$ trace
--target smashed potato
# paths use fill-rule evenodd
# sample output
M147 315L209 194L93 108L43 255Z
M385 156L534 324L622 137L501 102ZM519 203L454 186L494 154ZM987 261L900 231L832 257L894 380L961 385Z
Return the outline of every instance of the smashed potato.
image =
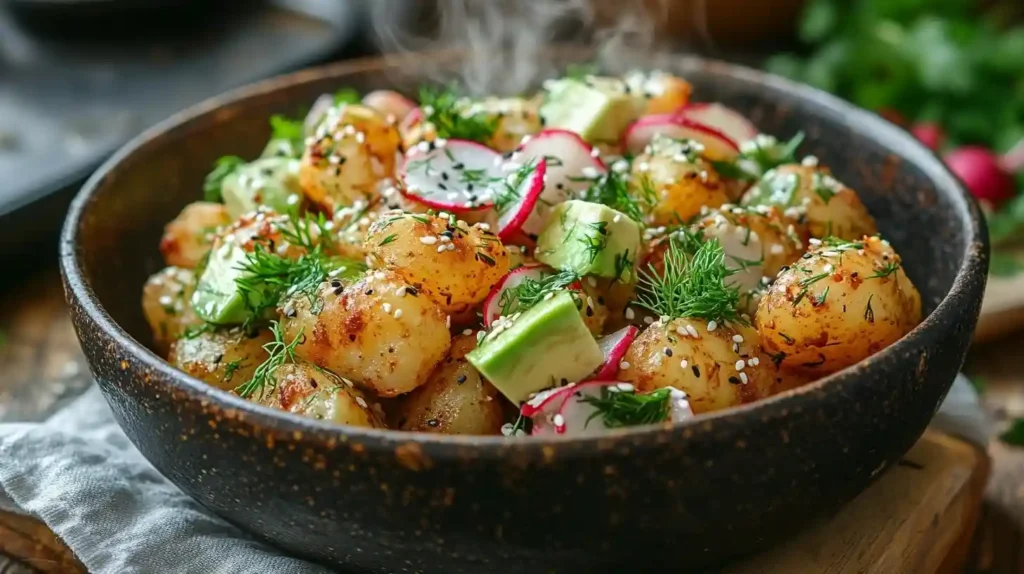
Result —
M274 339L272 335L267 329L252 334L241 329L221 329L199 333L191 337L183 337L172 344L168 362L184 372L222 390L232 390L252 378L254 371L266 358L267 354L263 347Z
M700 156L703 147L695 142L686 143L657 135L645 152L636 158L632 165L632 187L635 195L651 202L648 218L652 226L677 225L688 221L701 212L702 208L715 208L729 201L725 186L712 166Z
M199 201L187 205L176 218L166 225L159 247L167 265L190 269L196 268L211 247L214 235L219 228L231 224L232 220L223 204Z
M145 317L152 331L155 350L165 357L171 344L180 338L188 329L200 326L202 322L193 311L190 301L195 284L195 276L192 270L172 266L164 269L151 276L143 287L142 306Z

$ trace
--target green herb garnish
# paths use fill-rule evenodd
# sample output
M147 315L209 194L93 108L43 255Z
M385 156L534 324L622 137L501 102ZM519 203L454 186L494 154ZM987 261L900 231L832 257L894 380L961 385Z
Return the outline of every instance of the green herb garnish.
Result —
M285 342L278 322L274 321L270 325L270 329L274 337L273 341L267 343L262 347L269 355L255 370L252 378L233 390L243 398L250 398L258 392L257 400L261 399L268 394L273 392L276 385L273 376L276 369L288 362L295 362L294 350L304 339L304 335L301 331L289 344Z
M421 88L419 98L426 121L433 125L437 137L444 138L469 140L485 143L491 138L498 126L498 118L485 113L468 113L469 100L460 96L459 91L455 86L449 86L446 90L429 87Z
M576 400L594 406L595 410L586 420L585 427L594 419L600 417L607 428L615 428L659 423L668 419L670 411L671 388L659 389L646 394L640 394L633 391L624 391L616 387L603 386L600 397L582 396Z
M588 259L588 263L592 264L600 253L607 247L609 240L607 228L608 222L605 221L586 223L585 229L577 233L578 227L574 227L572 231L566 236L575 235L576 241L584 246Z
M335 105L348 104L357 104L361 103L361 97L358 91L352 88L344 88L337 91L333 94L333 100Z
M539 159L534 158L521 166L507 178L503 182L494 198L494 206L499 216L503 215L521 199L520 189L525 182L536 171Z
M571 270L565 270L541 277L538 281L528 277L515 287L504 290L498 300L502 310L501 315L506 316L516 312L522 312L534 306L544 300L547 295L564 290L580 279L579 275Z
M602 204L622 213L635 221L642 221L645 211L651 207L656 201L656 195L648 177L640 178L638 190L639 197L635 196L629 185L629 181L625 174L613 170L609 170L594 180L581 194L581 199L588 202Z
M270 123L272 134L271 139L276 140L280 140L288 142L292 150L302 150L305 146L305 130L302 119L292 119L280 114L271 115Z
M243 159L237 156L230 155L221 157L214 163L214 167L210 173L205 177L203 188L204 194L204 200L210 202L223 202L222 187L223 181L240 167L246 163Z
M669 237L669 246L664 258L664 269L660 276L652 265L648 265L648 270L641 271L638 287L637 304L659 315L674 318L698 317L706 320L743 322L737 310L739 299L738 289L725 283L725 279L736 272L726 267L724 251L717 239L701 240L695 235L682 235L692 248L694 243L699 243L695 250L688 252L676 233Z
M881 269L874 271L876 272L869 277L869 279L874 278L886 278L893 274L900 269L900 264L894 261L889 261Z

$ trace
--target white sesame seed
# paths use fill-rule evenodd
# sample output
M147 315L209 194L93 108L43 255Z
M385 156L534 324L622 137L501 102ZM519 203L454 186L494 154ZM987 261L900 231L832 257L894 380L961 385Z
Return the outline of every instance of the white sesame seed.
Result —
M450 315L446 315L446 328L450 328L451 326L451 317Z
M382 306L383 310L387 313L390 313L392 308L391 304L387 303L383 303Z
M443 245L439 245L436 250L437 253L441 253L445 251L446 249L446 244L441 244Z
M627 361L621 361L619 364L619 368L623 370L628 370L631 366L629 362Z
M363 408L368 408L368 406L365 400L361 397L356 396L356 401L359 406Z
M816 238L810 238L808 242L812 245L817 246L822 244L821 240Z
M556 427L563 427L565 424L564 416L561 414L556 414L553 418L553 422Z
M164 296L159 297L158 301L160 305L164 306L168 306L172 304L173 303L173 299L171 296L167 295L162 295Z
M433 236L422 236L424 237L420 237L420 242L426 245L432 245L436 243L437 243L437 237Z
M737 334L732 337L733 341L737 343L742 343L744 340L742 336L738 334Z
M807 155L801 162L802 165L808 167L816 167L819 163L818 157L811 155Z
M595 167L589 166L585 166L587 167L582 168L581 173L584 177L591 178L595 178L598 176L598 172Z
M823 268L823 272L827 273L831 273L833 270L833 266L830 264L826 264Z
M645 324L649 325L653 323L654 321L654 319L653 318L649 316L645 316L643 320Z
M718 325L716 321L712 320L708 322L707 328L708 332L713 332L717 329Z
M759 358L755 357L752 358L748 360L748 364L751 366L758 366L759 364Z
M689 335L694 338L699 338L699 334L695 328L690 324L686 324L686 330Z
M482 222L477 224L478 228L485 231L489 231L491 228L490 224Z
M738 374L741 380L744 385L748 383L748 378L746 374L742 372Z
M597 147L593 147L595 148L592 148L590 153L591 157L596 158L600 156L600 149Z
M468 329L464 329L462 333L465 337L466 336L472 335L473 331L472 329L466 328Z
M617 223L621 221L621 216L620 214L616 214L613 218L613 223Z
M744 360L740 358L735 364L735 368L737 371L741 371L745 368L746 364Z
M684 369L686 369L688 366L688 362L686 359L682 359L680 362L680 367Z
M627 307L625 311L625 318L628 320L633 320L635 317L635 313L633 309Z
M631 392L635 390L634 384L626 383L621 383L621 382L616 385L619 391L626 392Z
M441 243L447 243L451 242L451 238L445 235L441 236L440 235L440 239Z
M393 314L396 319L400 318L401 317L403 313L402 309L396 309Z
M780 244L773 244L770 248L770 253L774 255L779 255L783 253L784 251L784 247Z
M447 248L447 251L452 251L456 250L456 247L454 243L447 243L443 246Z
M395 294L396 296L400 297L404 297L406 294L407 286L403 286L396 289Z
M588 280L588 284L592 287L597 287L597 282L595 278L593 277L588 277L587 280Z

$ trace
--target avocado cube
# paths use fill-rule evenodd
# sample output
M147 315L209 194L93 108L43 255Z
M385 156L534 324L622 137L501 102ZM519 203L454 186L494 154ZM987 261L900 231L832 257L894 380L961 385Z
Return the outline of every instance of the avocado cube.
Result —
M236 243L218 240L211 251L205 268L199 278L191 302L194 310L198 316L206 322L218 325L234 325L243 323L251 314L245 295L238 289L237 280L246 276L244 268L248 254Z
M540 109L540 113L547 127L566 129L577 133L588 142L616 142L629 124L641 116L646 106L646 101L642 95L632 92L623 81L615 78L589 77L585 80L565 79L557 81L550 89L546 100Z
M621 212L604 205L577 200L570 200L556 206L548 217L546 226L537 240L536 259L556 269L571 269L582 275L593 275L627 281L632 279L642 239L641 225Z
M476 348L467 355L467 359L500 391L513 403L518 404L528 399L531 393L562 384L581 380L595 371L603 361L603 354L582 319L572 295L568 292L560 292L525 311L506 328L493 330Z
M223 201L232 220L261 206L269 207L279 213L296 212L301 198L301 188L298 181L299 160L285 157L271 157L259 159L236 169L223 180L221 187Z

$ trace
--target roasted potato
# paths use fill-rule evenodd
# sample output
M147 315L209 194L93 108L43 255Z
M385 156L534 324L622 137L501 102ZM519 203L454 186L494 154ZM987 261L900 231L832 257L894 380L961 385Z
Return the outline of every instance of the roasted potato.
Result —
M582 289L579 297L580 315L590 331L596 338L604 333L604 325L610 315L599 283L595 277L586 277L581 281Z
M644 114L665 114L674 112L688 103L693 87L683 79L660 71L654 71L647 73L638 71L629 73L625 77L625 81L630 90L635 93L641 93L648 99Z
M648 224L653 226L676 225L687 222L701 212L702 208L715 208L729 201L725 186L712 166L701 157L702 146L696 142L675 140L657 135L645 151L632 162L631 187L635 195L653 203L648 214Z
M887 243L875 237L854 241L833 239L820 242L803 258L781 274L758 304L755 321L764 348L783 369L821 377L853 364L879 351L899 339L921 320L920 298L904 271L899 257Z
M393 417L397 419L396 428L403 430L449 434L499 434L504 418L500 397L497 390L463 357L476 346L476 336L471 334L455 337L448 358L431 375L427 383L401 398L401 403Z
M710 412L760 399L792 386L788 379L776 382L771 362L760 353L757 332L751 327L735 324L728 327L693 318L671 320L667 324L657 320L644 330L633 342L620 365L618 380L634 383L638 390L645 392L671 386L687 393L691 407L695 413Z
M408 392L425 383L431 372L445 357L450 346L447 316L435 301L417 290L394 271L377 270L368 273L360 280L348 285L336 280L323 283L313 298L300 294L283 305L281 323L286 341L292 341L298 336L301 342L295 347L295 354L301 358L354 381L362 387L380 396L391 397Z
M268 329L251 334L241 329L219 329L200 333L192 337L180 338L172 344L168 362L180 370L213 386L225 390L231 390L251 379L255 370L269 356L263 346L275 339Z
M267 392L255 395L251 399L264 405L315 419L355 426L379 428L384 427L379 407L375 408L352 383L325 370L306 363L286 363L273 370L266 384Z
M397 129L375 110L359 105L340 105L330 109L304 151L299 170L299 182L307 198L329 212L360 200L370 202L375 200L374 194L378 182L394 175L396 159L401 139Z
M827 168L810 165L787 164L766 172L760 181L746 192L741 203L746 206L776 206L788 216L798 219L805 218L811 235L817 238L832 236L850 240L877 233L876 223L853 190L834 179Z
M497 282L509 269L508 253L497 236L481 225L470 226L464 222L435 215L420 215L389 212L380 215L370 228L364 242L364 247L373 266L393 269L408 282L427 295L434 298L448 314L455 315L463 313L482 301Z
M178 339L190 328L199 326L202 322L193 311L190 301L195 284L195 277L192 270L172 266L164 269L151 276L144 285L142 297L142 309L152 331L155 350L162 356L166 356L171 344Z
M227 210L223 204L207 202L195 202L186 206L177 217L166 225L159 247L167 265L190 269L195 268L210 249L214 235L218 229L231 223Z

